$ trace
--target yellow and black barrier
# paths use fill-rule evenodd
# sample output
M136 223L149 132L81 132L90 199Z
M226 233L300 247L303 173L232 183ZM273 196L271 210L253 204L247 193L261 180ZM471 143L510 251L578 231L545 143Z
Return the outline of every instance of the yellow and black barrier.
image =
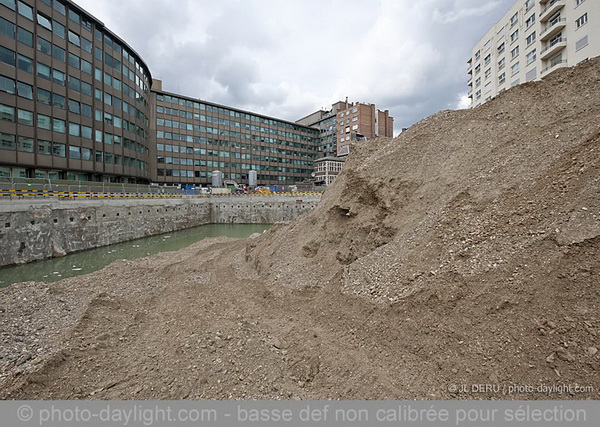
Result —
M196 194L174 193L151 193L103 192L61 191L50 190L20 189L0 189L0 198L48 198L71 199L94 198L106 199L125 198L178 198L201 197L237 197L260 196L274 197L281 196L291 197L314 196L322 196L321 192L282 192L260 193L234 193L212 194Z

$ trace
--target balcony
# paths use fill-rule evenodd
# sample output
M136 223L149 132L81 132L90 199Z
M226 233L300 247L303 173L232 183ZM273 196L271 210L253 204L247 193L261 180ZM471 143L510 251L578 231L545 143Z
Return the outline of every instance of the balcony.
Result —
M540 41L545 41L557 34L563 29L565 28L566 24L566 19L559 16L551 20L541 32L540 35Z
M551 0L546 7L542 9L539 16L540 18L540 22L544 22L546 21L566 5L566 0Z
M545 60L554 56L563 49L567 47L567 39L562 37L557 39L551 40L548 46L541 50L540 55L540 60Z
M543 69L541 73L541 76L545 76L550 73L560 68L563 68L567 66L567 61L565 60L561 60L559 61L552 61L549 66Z

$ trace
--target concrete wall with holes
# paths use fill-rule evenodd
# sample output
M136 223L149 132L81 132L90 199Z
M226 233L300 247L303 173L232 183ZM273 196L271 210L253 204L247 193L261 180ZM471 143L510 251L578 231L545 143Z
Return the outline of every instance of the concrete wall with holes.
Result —
M103 200L55 200L39 199L0 201L0 266L25 263L32 261L65 255L69 253L212 223L246 224L287 222L314 208L320 197L258 197L166 199L155 200L149 199Z

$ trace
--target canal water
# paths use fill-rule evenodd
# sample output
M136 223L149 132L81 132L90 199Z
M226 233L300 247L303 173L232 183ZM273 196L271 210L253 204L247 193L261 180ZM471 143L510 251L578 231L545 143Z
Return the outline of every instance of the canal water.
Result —
M205 238L221 236L240 238L246 238L255 233L261 233L272 226L268 224L210 224L197 227L120 243L102 247L69 254L64 257L37 261L27 264L0 268L0 287L5 287L11 284L26 281L41 281L50 282L96 271L118 259L135 259L162 252L179 250Z

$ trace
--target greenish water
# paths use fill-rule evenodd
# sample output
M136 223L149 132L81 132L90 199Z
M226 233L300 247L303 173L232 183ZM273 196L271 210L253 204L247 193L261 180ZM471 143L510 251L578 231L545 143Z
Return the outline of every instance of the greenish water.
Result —
M69 254L65 257L43 260L21 265L0 268L0 287L5 287L11 284L26 281L40 281L51 282L96 271L118 259L135 259L162 252L179 250L205 238L221 236L240 238L246 238L255 233L261 233L272 226L267 224L211 224L202 226L125 242Z

